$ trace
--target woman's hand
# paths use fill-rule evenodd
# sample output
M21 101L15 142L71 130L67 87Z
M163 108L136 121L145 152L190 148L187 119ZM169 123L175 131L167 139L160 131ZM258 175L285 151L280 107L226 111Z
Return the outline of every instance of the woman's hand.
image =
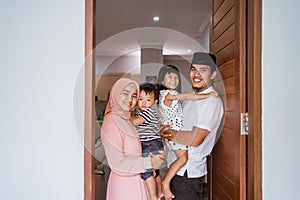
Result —
M159 153L158 154L154 154L150 153L149 156L150 156L151 164L153 169L160 169L162 165L164 162L164 153L165 155L164 151L159 151Z

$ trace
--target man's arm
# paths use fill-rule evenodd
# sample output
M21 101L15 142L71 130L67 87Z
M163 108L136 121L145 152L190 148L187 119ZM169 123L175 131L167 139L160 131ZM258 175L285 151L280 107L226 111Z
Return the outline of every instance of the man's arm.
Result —
M165 139L171 140L177 143L192 146L197 146L201 144L204 140L207 135L208 135L209 131L205 129L200 128L193 126L193 129L190 131L178 131L170 129L170 127L169 126L165 126L165 127L161 129L160 134L161 137Z

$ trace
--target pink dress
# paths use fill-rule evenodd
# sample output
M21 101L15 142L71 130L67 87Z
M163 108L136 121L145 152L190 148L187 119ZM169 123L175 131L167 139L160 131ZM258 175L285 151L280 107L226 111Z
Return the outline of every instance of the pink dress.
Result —
M107 193L106 200L148 200L148 192L144 180L141 179L140 173L146 171L144 164L144 160L141 156L141 144L136 129L129 119L127 114L122 111L114 102L110 100L109 102L101 129L101 137L108 163L111 169L111 171L107 187ZM119 85L118 90L124 86L124 80L123 85ZM118 96L114 97L109 98L117 100ZM117 93L113 87L112 92Z

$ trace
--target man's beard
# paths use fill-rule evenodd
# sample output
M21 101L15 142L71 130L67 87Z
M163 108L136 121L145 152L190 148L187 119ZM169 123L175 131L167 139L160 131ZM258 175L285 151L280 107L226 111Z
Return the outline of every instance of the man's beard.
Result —
M203 90L205 89L202 87L192 87L193 91L197 93L202 91Z
M196 93L206 90L208 88L213 85L213 82L210 83L210 84L202 86L203 87L196 87L192 86L193 91Z

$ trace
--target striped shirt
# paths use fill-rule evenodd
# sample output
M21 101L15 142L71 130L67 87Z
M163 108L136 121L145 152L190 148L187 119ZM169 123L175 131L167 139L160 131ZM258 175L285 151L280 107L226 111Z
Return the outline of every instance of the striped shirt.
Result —
M137 131L138 131L141 142L149 141L160 138L159 133L158 122L158 118L157 114L155 110L151 108L147 108L137 113L138 116L142 117L145 121L144 123L137 126Z

